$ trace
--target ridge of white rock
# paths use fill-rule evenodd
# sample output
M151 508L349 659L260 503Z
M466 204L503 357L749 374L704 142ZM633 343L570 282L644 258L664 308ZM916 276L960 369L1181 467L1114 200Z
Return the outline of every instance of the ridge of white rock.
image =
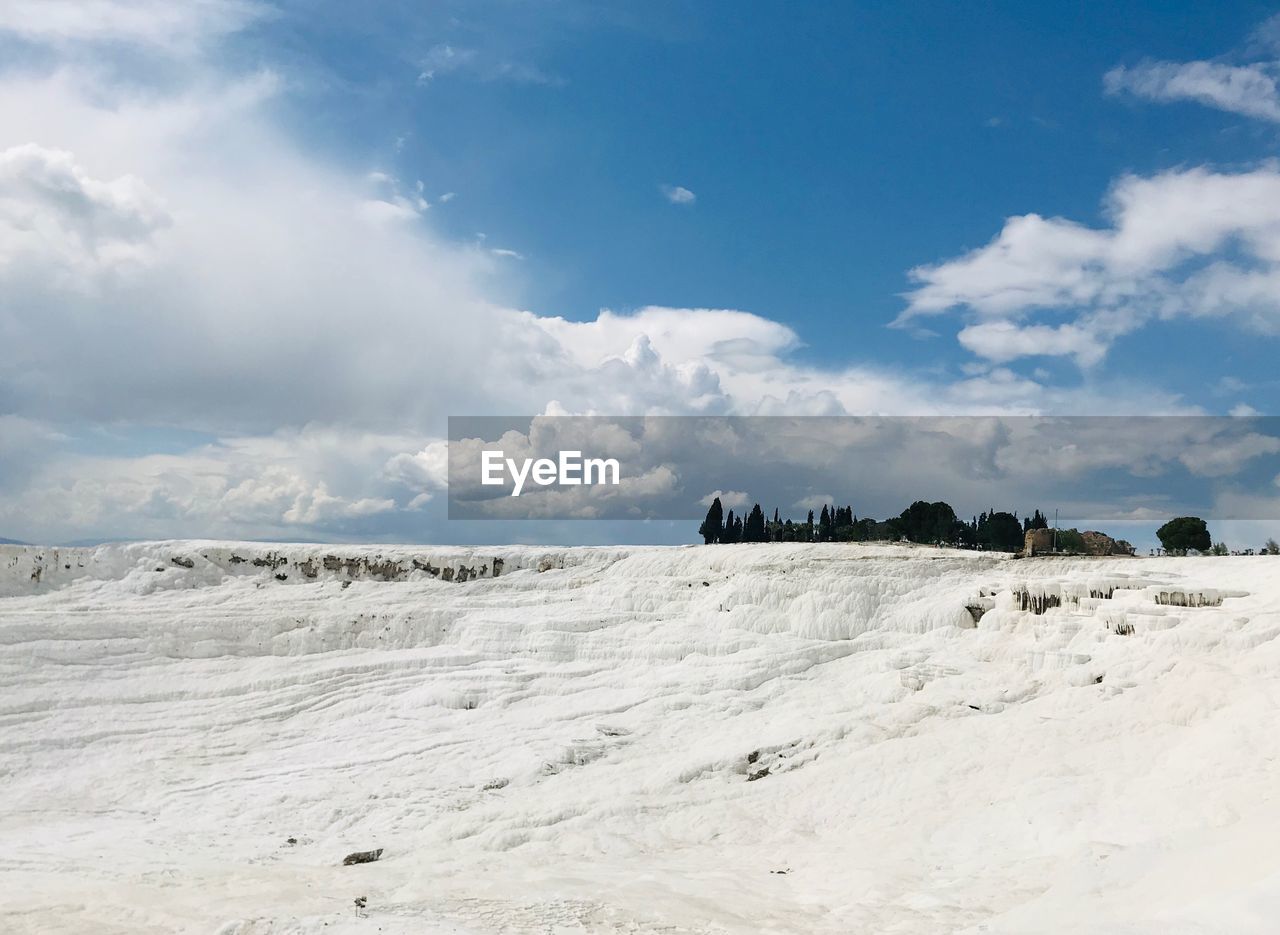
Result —
M553 549L160 542L70 549L0 546L0 871L6 932L65 932L848 933L1272 932L1280 910L1280 856L1272 837L1280 811L1280 561L1271 557L1026 559L907 546L787 545ZM344 868L344 854L379 848L381 861Z

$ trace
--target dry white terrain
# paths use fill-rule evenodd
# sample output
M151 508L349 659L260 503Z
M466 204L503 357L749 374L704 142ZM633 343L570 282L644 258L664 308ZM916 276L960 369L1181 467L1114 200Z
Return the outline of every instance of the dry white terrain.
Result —
M0 930L37 933L736 933L1271 933L1280 921L1280 558L1021 559L925 548L791 545L602 549L337 547L173 541L75 550L0 548ZM378 848L379 862L343 867L347 853Z

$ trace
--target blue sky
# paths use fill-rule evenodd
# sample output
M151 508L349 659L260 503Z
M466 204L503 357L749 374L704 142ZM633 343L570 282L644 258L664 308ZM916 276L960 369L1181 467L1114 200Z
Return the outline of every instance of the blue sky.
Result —
M0 535L46 540L154 536L458 540L495 534L443 521L442 442L447 415L549 412L591 414L1273 413L1280 295L1279 9L1262 4L880 4L488 2L363 4L244 0L14 0L0 21L0 527Z
M354 166L368 162L462 195L438 213L440 226L458 239L481 233L526 257L515 298L528 307L577 319L650 305L743 308L789 324L808 342L801 356L828 363L865 359L956 366L965 358L952 340L925 341L886 326L901 309L907 269L985 244L1007 216L1033 211L1101 224L1100 201L1116 176L1202 164L1247 165L1275 154L1275 127L1189 103L1159 106L1103 94L1104 73L1145 59L1206 60L1242 47L1270 11L1259 4L1006 5L979 12L949 4L815 4L798 13L794 4L665 3L627 14L578 5L464 4L424 17L417 4L388 8L385 26L358 28L344 18L301 28L287 16L263 29L264 55L277 40L327 74L291 117L320 145L344 150ZM1265 370L1274 349L1235 334L1183 325L1118 344L1113 365L1121 373L1158 349L1177 354L1212 337L1230 359L1169 374L1168 389L1206 400L1223 362L1242 372ZM673 207L659 193L661 184L687 186L697 201ZM438 58L433 79L414 82ZM1059 379L1082 379L1066 367Z

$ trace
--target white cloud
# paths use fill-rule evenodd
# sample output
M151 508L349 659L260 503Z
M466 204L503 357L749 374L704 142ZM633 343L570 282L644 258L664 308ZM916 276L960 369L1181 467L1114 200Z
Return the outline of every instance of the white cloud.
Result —
M430 203L424 195L424 184L419 180L407 194L403 189L399 179L379 170L367 174L367 180L377 192L376 196L362 201L359 206L360 213L367 219L376 223L416 220L430 209Z
M1104 386L1063 393L997 368L960 382L868 366L819 366L797 362L800 336L779 322L740 310L650 307L575 321L514 309L492 297L516 292L485 245L454 243L433 229L420 187L405 191L389 174L371 178L330 166L281 130L272 112L288 84L269 72L229 75L206 63L191 63L176 85L115 84L79 49L72 65L0 74L0 457L0 523L25 537L355 535L364 530L422 528L395 524L398 515L429 505L445 483L437 443L446 413L590 413L938 413L980 409L1110 411L1116 403ZM129 40L167 48L212 41L248 18L249 5L196 3L150 26L134 19L92 27L62 22L55 3L24 26L29 41ZM85 455L68 442L103 424L194 429L220 440L175 454ZM1175 400L1131 391L1124 398L1136 410L1172 406ZM676 481L657 466L642 482L658 492ZM961 277L937 285L938 301L969 288Z
M821 511L822 507L834 504L835 498L828 494L820 494L806 497L799 500L794 504L795 508L804 512L813 511L817 513Z
M1179 316L1228 317L1247 328L1267 333L1280 333L1280 167L1269 162L1249 171L1230 173L1196 167L1147 177L1129 176L1118 180L1105 203L1110 226L1094 229L1066 219L1026 215L1008 219L1002 231L987 245L954 259L910 271L915 284L898 325L920 317L961 309L969 321L959 340L974 353L996 362L1039 354L1071 356L1084 365L1097 363L1114 340L1154 320ZM1045 312L1071 320L1050 324L1027 320Z
M446 490L448 486L448 443L442 440L429 443L414 453L404 452L396 454L387 461L383 469L383 476L415 492L415 500L419 506L440 491Z
M1104 87L1109 94L1127 93L1156 102L1192 101L1226 111L1275 122L1280 120L1280 92L1277 88L1274 63L1235 66L1209 61L1194 61L1185 63L1163 62L1146 62L1131 68L1117 67L1104 75Z
M1215 477L1236 474L1243 464L1260 456L1280 452L1280 439L1255 433L1227 440L1217 439L1208 442L1186 446L1179 454L1179 460L1196 476Z
M1004 319L970 325L959 331L958 338L960 344L978 356L998 364L1030 356L1071 356L1084 367L1098 363L1106 353L1105 338L1085 325L1069 324L1055 326L1043 325L1020 325Z
M741 491L724 491L717 489L701 498L698 503L703 506L710 507L713 501L718 498L726 511L730 509L740 509L752 504L748 493Z
M121 42L155 47L172 51L189 50L241 29L270 12L269 6L250 0L94 0L6 0L0 7L0 32L8 32L29 41L59 44L78 42Z
M1182 101L1195 102L1227 112L1272 122L1280 122L1280 62L1275 58L1280 49L1280 14L1264 21L1253 33L1245 47L1232 55L1238 63L1221 60L1198 60L1186 62L1144 61L1133 67L1117 67L1103 75L1104 90L1111 95L1128 94L1141 99L1164 103Z
M0 394L26 415L49 419L121 420L182 425L216 433L262 430L310 421L408 423L475 388L470 361L483 358L497 318L511 318L484 296L494 270L485 250L446 242L395 201L368 198L367 182L329 171L272 129L268 116L270 85L235 80L197 91L142 95L98 84L93 75L63 70L49 75L0 81L0 319L11 365L0 378ZM121 262L146 255L129 276L113 275Z
M696 200L696 196L694 192L682 186L665 184L660 187L664 196L670 203L678 205L686 205L693 204Z
M120 456L65 454L51 459L26 477L17 496L0 496L0 522L7 528L31 528L45 538L70 539L99 530L117 535L163 537L174 534L277 536L346 528L354 521L394 511L398 499L409 500L407 486L377 469L393 453L422 443L413 438L310 427L259 437L231 437L181 453Z
M65 271L78 276L115 271L144 259L152 252L154 236L171 222L159 199L141 180L128 175L105 181L91 178L68 152L47 149L30 143L0 150L0 268L11 268L29 260L33 271Z

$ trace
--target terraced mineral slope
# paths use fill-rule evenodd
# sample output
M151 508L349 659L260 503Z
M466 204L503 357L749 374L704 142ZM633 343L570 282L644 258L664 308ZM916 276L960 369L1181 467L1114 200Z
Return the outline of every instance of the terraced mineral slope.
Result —
M5 932L756 933L1063 933L1272 932L1280 915L1280 640L1280 559L1015 559L921 547L789 545L601 549L345 547L174 541L66 550L0 546L0 870ZM380 861L344 867L346 854L380 848Z

